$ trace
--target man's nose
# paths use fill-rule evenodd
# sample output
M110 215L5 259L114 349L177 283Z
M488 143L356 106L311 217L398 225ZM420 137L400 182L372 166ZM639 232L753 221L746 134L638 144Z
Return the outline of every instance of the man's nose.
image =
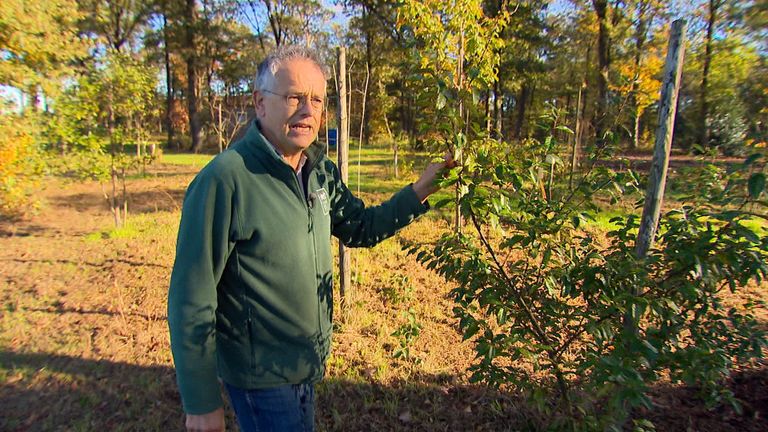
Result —
M303 113L306 109L306 112L310 114L321 113L323 109L323 107L315 108L312 103L311 99L308 96L302 103L299 111Z

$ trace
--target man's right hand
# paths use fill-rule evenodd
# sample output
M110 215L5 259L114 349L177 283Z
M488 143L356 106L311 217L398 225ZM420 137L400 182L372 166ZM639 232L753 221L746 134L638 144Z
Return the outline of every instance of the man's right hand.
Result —
M209 413L200 415L186 415L186 430L192 432L223 432L225 429L225 420L223 407Z

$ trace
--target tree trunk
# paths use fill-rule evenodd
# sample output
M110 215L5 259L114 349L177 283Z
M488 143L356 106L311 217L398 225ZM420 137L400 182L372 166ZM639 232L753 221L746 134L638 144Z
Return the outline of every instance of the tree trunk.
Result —
M703 66L701 86L700 90L701 108L699 132L700 134L699 138L700 144L704 147L708 146L710 135L708 116L709 117L708 85L709 73L711 65L713 46L713 37L715 26L717 22L717 14L724 1L720 0L709 0L709 6L707 25L707 30L705 44L705 53L703 61Z
M188 76L187 97L192 150L196 153L202 149L203 142L201 135L202 129L198 110L197 83L198 79L197 60L197 47L195 42L196 10L196 0L186 0L186 38L187 60L186 58Z
M534 104L536 92L536 83L534 82L530 87L528 95L528 108L526 112L526 120L523 125L525 128L527 125L527 128L524 135L527 137L531 135L531 130L530 126L532 123L532 117L534 110Z
M494 134L494 138L499 139L503 139L503 93L501 90L501 72L500 70L498 79L495 81L493 95L494 93L494 113L495 117Z
M522 136L522 131L525 118L526 109L530 90L529 86L527 84L523 84L520 90L519 96L516 102L516 117L515 126L513 134L513 138L520 139Z
M459 174L459 181L456 185L455 190L455 201L454 224L454 229L456 233L461 233L463 222L461 210L461 205L462 191L460 186L461 182L461 174ZM463 89L464 81L464 76L463 63L465 56L465 38L464 29L462 25L460 36L458 61L457 64L458 88L459 90ZM459 96L458 117L463 120L464 108L464 102L462 97ZM459 152L457 163L460 167L463 163L463 157L464 149L453 149ZM457 131L455 129L454 133L457 137L461 129ZM467 121L464 126L468 126Z
M607 0L592 0L593 5L598 19L598 65L596 110L594 120L594 124L596 135L596 144L600 147L605 145L604 137L607 120L608 79L610 59L609 54L609 31L607 19Z
M163 22L164 54L166 77L166 118L165 118L168 146L169 148L173 141L175 134L173 120L173 108L174 104L173 87L173 79L172 68L170 60L170 50L168 44L169 39L168 34L167 9L167 3L163 2L163 12L162 16Z
M117 155L117 149L115 141L115 135L114 126L115 118L112 100L112 93L110 92L108 96L107 106L108 122L108 131L110 143L110 170L112 189L112 193L110 199L110 210L112 211L116 228L122 226L120 214L120 207L117 198L117 168L115 162Z
M492 128L492 120L491 97L492 93L491 88L488 88L485 93L484 115L486 126L485 124L486 133L490 136Z
M217 116L218 128L218 141L219 153L223 152L224 146L224 140L223 136L224 130L223 131L224 123L222 113L222 107L223 101L219 100L217 105L217 110L218 118Z
M375 66L373 56L373 46L375 35L374 33L370 31L370 26L366 24L366 83L363 98L364 101L363 106L362 119L366 119L363 123L364 132L363 136L365 145L369 145L370 135L370 123L368 113L370 104L375 102L371 97L370 90L368 83L369 78L375 77ZM367 22L367 7L363 7L363 22Z
M569 175L569 189L573 190L573 180L579 161L579 153L581 142L580 136L582 124L581 123L582 109L581 111L583 91L586 86L580 86L578 92L573 139L572 152L571 169Z
M637 81L642 65L642 53L644 48L647 35L648 22L646 15L648 11L649 2L639 4L638 15L636 20L635 35L634 70L634 77L631 88L629 101L630 105L633 109L634 119L633 138L631 146L633 150L639 148L639 143L640 119L642 111L638 105L637 96L638 86Z

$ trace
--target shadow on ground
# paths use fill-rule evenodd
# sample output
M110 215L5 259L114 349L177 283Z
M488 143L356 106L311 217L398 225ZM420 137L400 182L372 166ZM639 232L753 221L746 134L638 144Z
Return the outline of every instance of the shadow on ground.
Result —
M0 354L0 369L5 375L0 386L0 431L52 430L84 430L101 431L124 430L180 430L183 420L173 371L170 367L156 366L139 366L126 363L41 353L22 354L2 350Z
M701 389L684 386L659 385L650 392L654 407L639 414L655 423L658 431L677 431L686 432L691 431L714 432L761 432L768 431L768 368L764 367L760 369L751 369L733 373L727 384L741 405L741 413L737 412L732 406L727 403L708 409L701 395Z
M0 418L0 431L49 430L134 430L165 431L182 430L183 416L172 367L166 366L143 366L105 360L39 353L19 353L0 350ZM531 430L532 418L524 400L518 396L483 386L460 384L451 375L414 375L411 380L384 384L328 378L317 387L317 426L320 431L485 431ZM737 414L729 405L707 410L694 388L661 386L653 390L654 409L641 414L653 421L658 431L732 431L747 432L768 430L765 410L768 405L768 368L735 373L729 385L744 405L744 414ZM236 429L229 413L230 430Z
M484 386L456 384L454 377L438 375L419 375L408 381L400 381L385 385L374 382L367 383L355 382L334 378L327 379L318 386L318 410L316 422L319 430L328 431L488 431L531 430L526 413L530 411L522 405L519 397Z

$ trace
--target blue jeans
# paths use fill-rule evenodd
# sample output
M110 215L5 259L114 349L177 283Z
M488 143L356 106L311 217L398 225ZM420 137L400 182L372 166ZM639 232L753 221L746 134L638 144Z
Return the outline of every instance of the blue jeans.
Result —
M273 388L246 390L224 383L237 418L238 424L242 432L314 432L314 384L287 385Z

